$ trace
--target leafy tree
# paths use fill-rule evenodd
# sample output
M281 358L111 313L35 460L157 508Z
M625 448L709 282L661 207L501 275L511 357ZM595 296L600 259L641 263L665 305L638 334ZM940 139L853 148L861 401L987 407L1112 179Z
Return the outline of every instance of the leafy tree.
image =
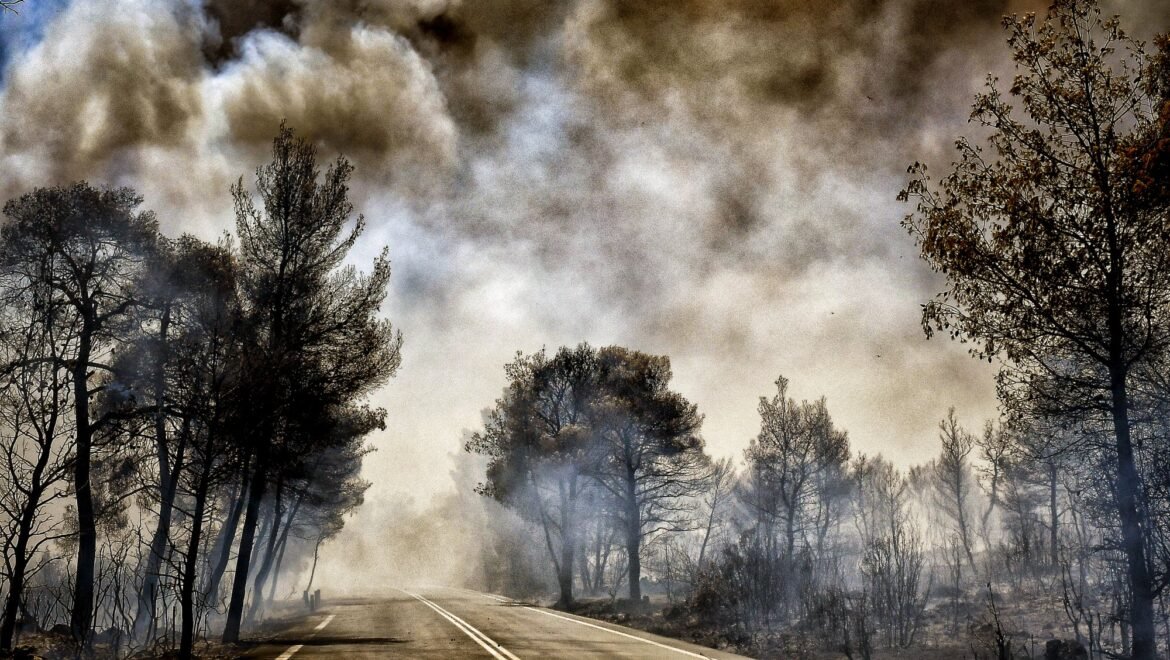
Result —
M598 399L588 415L600 444L597 458L589 472L617 503L617 518L625 538L628 567L629 595L632 600L640 600L641 559L643 538L664 531L677 531L691 525L691 498L703 491L709 468L709 461L698 433L702 420L696 406L668 388L671 375L669 359L663 356L653 356L619 347L605 347L597 353Z
M341 157L322 174L317 165L315 148L283 125L273 143L273 160L256 171L259 207L241 180L233 187L241 261L241 289L251 349L244 355L248 397L246 407L254 412L241 431L252 454L250 484L224 636L226 643L238 640L260 507L270 481L278 480L283 470L335 436L317 434L322 413L349 405L395 374L400 362L401 335L377 315L385 296L391 270L385 250L375 261L369 275L360 275L354 267L341 265L365 228L362 216L354 218L347 185L353 167Z
M910 168L914 177L899 198L917 202L917 211L903 223L915 238L925 260L946 277L947 289L924 307L923 324L928 334L936 330L975 344L972 354L985 359L1002 358L1001 389L1008 404L1038 394L1030 385L1035 379L1059 383L1061 391L1110 420L1115 504L1126 562L1135 659L1148 660L1157 655L1153 608L1162 580L1156 580L1148 555L1143 480L1131 433L1130 392L1135 372L1170 348L1170 199L1162 172L1167 164L1167 41L1160 40L1161 56L1150 60L1114 19L1104 19L1092 0L1055 0L1048 18L1039 22L1032 16L1004 20L1018 71L1009 90L1023 111L1018 114L992 81L974 103L972 119L989 131L989 153L965 138L958 141L959 163L935 186L921 164Z
M384 410L351 406L328 408L306 417L313 425L302 431L314 440L305 444L307 453L297 457L296 462L285 465L279 474L273 517L263 558L254 580L252 605L248 617L253 620L266 601L261 595L271 574L274 587L289 534L298 521L298 516L322 520L328 525L361 504L369 483L359 477L362 459L374 449L364 446L364 439L371 432L385 429L385 415Z
M214 489L234 480L241 458L233 440L232 430L243 411L239 410L240 365L243 351L237 277L239 268L228 244L209 245L185 235L177 241L174 257L175 272L182 275L173 282L178 292L176 299L182 312L180 330L171 349L171 366L176 382L170 393L170 405L182 420L181 436L189 438L191 449L175 482L181 481L193 504L189 512L187 543L181 561L179 584L179 602L181 617L179 657L190 658L193 651L197 601L196 596L197 570L201 562L201 545Z
M847 482L846 466L849 459L848 435L834 426L823 398L813 402L797 402L788 396L788 380L781 377L776 381L777 393L771 398L760 397L761 430L745 452L754 487L760 496L751 500L761 506L772 524L780 524L781 552L792 557L800 543L812 544L821 534L824 521L820 511L824 499L845 493Z
M774 577L782 583L784 592L778 604L786 614L797 594L800 575L798 553L822 549L824 536L837 515L848 491L847 466L850 452L847 434L834 426L824 398L811 402L797 402L788 395L788 380L780 376L776 382L777 392L771 398L761 397L758 408L761 419L761 431L745 451L747 474L740 497L758 520L757 530L766 560L777 563L780 573Z
M145 489L151 508L157 506L158 513L140 574L142 578L131 636L133 640L144 641L147 633L152 630L160 594L159 584L161 569L169 538L180 477L187 454L190 436L190 418L174 408L175 390L185 387L190 374L174 365L175 345L189 319L188 299L197 295L195 279L202 268L191 256L198 243L188 236L175 242L161 239L145 268L137 293L139 303L134 317L124 324L129 339L112 364L117 395L103 400L112 410L121 407L125 397L133 397L141 414L121 421L123 444L131 445L139 438L148 438L151 446L143 449L142 454L153 458L155 470ZM172 433L174 423L189 432Z
M509 383L495 407L486 416L484 429L474 434L465 446L468 451L485 455L489 459L485 481L477 487L478 491L516 509L526 518L541 523L547 550L556 572L560 592L558 606L567 607L573 603L573 572L578 544L579 506L591 483L586 475L597 455L594 435L589 426L590 407L594 404L597 388L596 353L589 345L582 344L575 348L562 347L551 359L543 350L528 356L521 354L505 368Z

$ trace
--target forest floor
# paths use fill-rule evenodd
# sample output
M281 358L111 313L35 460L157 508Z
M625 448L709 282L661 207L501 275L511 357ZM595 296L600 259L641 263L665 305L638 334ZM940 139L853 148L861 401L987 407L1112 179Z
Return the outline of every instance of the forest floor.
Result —
M76 658L76 647L68 633L63 630L38 632L26 632L20 635L16 647L11 655L0 653L0 660L64 660ZM92 652L85 656L90 660L162 660L179 657L176 649L177 639L170 637L162 638L151 648L128 652L124 645L117 649L109 635L100 633L95 636ZM274 635L304 611L300 600L277 601L271 606L264 621L250 629L249 636L262 640ZM225 644L213 637L196 639L194 653L199 660L230 660L239 657L255 644L255 640L238 644Z
M16 660L65 660L77 657L76 648L71 638L66 635L50 633L31 633L23 635L11 655L0 653L0 658ZM177 652L169 649L161 649L139 651L128 656L124 648L117 652L109 643L95 643L91 654L84 656L92 660L124 660L161 659L177 657ZM201 640L195 644L195 655L202 660L228 660L239 657L242 647L234 645L225 645L217 641Z
M794 658L808 660L835 660L849 658L844 652L826 647L831 645L811 634L782 630L748 632L721 630L704 624L685 605L669 602L665 595L655 594L648 601L636 603L626 599L580 598L572 609L573 613L709 647L758 658ZM920 629L910 648L883 648L879 640L875 640L872 660L922 660L944 658L979 660L996 658L996 629L984 588L982 595L973 588L957 598L937 596L931 599L924 613ZM1045 646L1051 640L1072 640L1075 636L1060 598L1042 595L1014 593L1010 603L997 594L1000 629L1011 646L1012 658L1045 659ZM1060 659L1089 657L1075 643L1067 642ZM854 658L865 657L854 650Z

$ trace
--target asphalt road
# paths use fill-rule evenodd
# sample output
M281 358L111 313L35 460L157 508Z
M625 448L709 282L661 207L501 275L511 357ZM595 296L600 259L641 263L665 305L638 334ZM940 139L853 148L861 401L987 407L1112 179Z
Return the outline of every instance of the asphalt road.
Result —
M491 660L611 658L713 658L726 659L743 657L619 626L520 603L498 596L457 589L431 587L403 590L384 598L343 600L327 603L322 609L297 621L283 631L254 648L244 657L269 660L307 660L313 658L482 658Z

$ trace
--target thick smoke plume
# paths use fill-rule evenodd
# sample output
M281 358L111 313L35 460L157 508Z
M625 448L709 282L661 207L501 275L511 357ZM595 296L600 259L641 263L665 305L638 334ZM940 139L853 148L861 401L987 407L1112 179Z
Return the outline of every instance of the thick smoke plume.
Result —
M939 286L897 224L905 210L893 202L908 162L926 155L945 166L952 137L964 131L971 97L989 72L1011 76L998 22L1005 13L1043 10L1036 0L851 0L829 3L806 0L541 1L535 0L129 0L119 3L76 0L0 17L0 190L5 198L34 187L84 178L141 189L166 231L214 236L231 227L229 184L258 165L281 119L318 143L326 158L341 152L356 163L358 203L371 225L361 262L389 243L396 270L387 311L407 335L404 370L378 401L391 409L390 428L367 464L371 504L360 516L376 516L404 493L448 492L449 455L503 386L502 366L515 351L574 343L620 344L673 358L677 387L706 413L706 441L715 454L738 454L755 432L755 401L782 371L811 393L825 393L858 449L908 462L935 441L934 423L952 403L969 419L992 416L995 403L990 369L971 361L958 346L922 339L917 306ZM1166 16L1149 0L1119 7L1152 32Z

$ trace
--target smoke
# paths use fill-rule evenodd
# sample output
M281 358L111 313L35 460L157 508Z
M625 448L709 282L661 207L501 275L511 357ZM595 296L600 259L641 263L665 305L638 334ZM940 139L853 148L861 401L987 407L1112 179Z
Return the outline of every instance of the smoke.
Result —
M922 0L676 0L668 2L497 0L128 0L118 3L77 0L64 4L31 2L25 15L0 15L0 192L7 198L35 186L87 179L139 188L169 233L188 231L210 238L233 226L227 186L262 162L281 118L318 144L325 159L343 153L357 165L354 193L370 227L354 259L365 264L387 243L396 268L386 312L407 334L401 375L377 397L391 411L390 426L366 468L373 487L346 540L374 549L392 533L384 520L408 492L422 499L450 491L449 454L505 384L502 367L515 352L587 341L672 356L676 388L701 407L708 447L716 454L737 455L757 431L756 402L780 372L790 377L796 399L824 395L857 449L910 463L934 448L936 422L951 404L968 420L995 415L992 373L949 342L923 339L918 305L940 288L897 223L907 210L893 201L909 161L948 162L952 138L965 132L971 97L991 71L1006 79L1012 69L998 24L1003 13L1043 9L1037 0L981 0L963 3ZM1155 0L1120 8L1150 25L1166 21Z

